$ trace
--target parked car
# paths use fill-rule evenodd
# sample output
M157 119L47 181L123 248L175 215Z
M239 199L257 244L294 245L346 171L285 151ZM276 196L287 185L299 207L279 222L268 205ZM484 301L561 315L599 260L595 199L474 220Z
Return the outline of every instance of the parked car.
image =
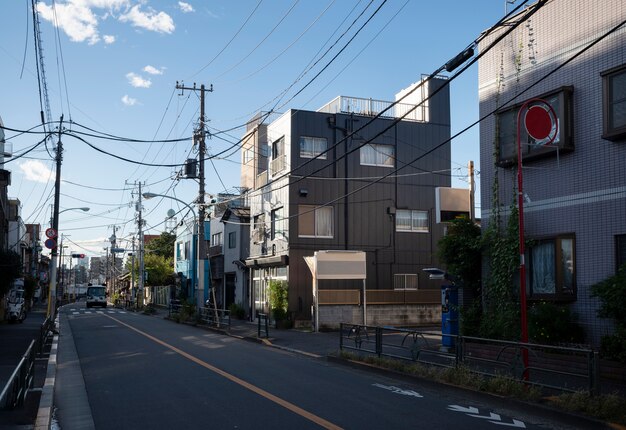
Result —
M106 291L106 287L102 286L90 286L87 288L86 307L89 308L93 306L100 306L106 308L107 306Z
M26 317L26 306L24 296L24 289L12 289L9 293L7 304L8 311L7 312L10 322L22 322Z

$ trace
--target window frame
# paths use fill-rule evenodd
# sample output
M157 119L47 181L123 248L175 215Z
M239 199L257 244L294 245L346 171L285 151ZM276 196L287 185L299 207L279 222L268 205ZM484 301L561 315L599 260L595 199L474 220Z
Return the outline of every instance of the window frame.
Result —
M211 246L219 246L223 245L223 233L221 232L215 232L217 233L213 233L211 237Z
M622 126L616 127L611 125L613 117L613 107L615 104L612 100L611 92L612 88L613 78L620 76L626 79L626 64L613 68L601 73L602 81L602 88L603 130L602 138L610 141L623 140L626 138L626 123ZM626 105L626 98L620 102Z
M559 235L543 237L532 239L531 244L528 248L526 253L527 261L527 293L529 300L536 301L551 301L555 302L572 301L576 300L577 296L576 269L576 242L574 234L563 234ZM552 243L554 248L554 258L553 265L555 286L553 292L547 293L534 291L534 286L533 273L534 275L533 249L542 244ZM563 246L561 243L565 240L572 240L572 255L571 290L565 290L565 284L563 265L558 263L562 260Z
M302 205L298 205L298 237L303 238L334 239L335 227L334 207L330 206ZM330 236L320 234L318 230L319 225L318 222L318 214L323 211L327 211L327 210L331 211L330 232ZM306 218L302 217L311 213L313 213L313 235L306 234L302 234L301 222Z
M556 157L557 149L561 153L574 152L573 125L573 86L564 86L536 97L548 101L556 99L555 103L550 103L554 109L558 119L558 140L549 145L537 144L535 140L525 131L524 127L520 127L520 135L522 158L523 162L550 157ZM518 110L529 98L513 106L504 108L495 113L495 136L498 147L498 157L495 164L500 167L509 167L517 164L517 146L516 139ZM502 124L503 118L506 123Z
M395 145L385 144L372 143L368 143L359 149L359 161L360 165L364 166L379 167L391 168L395 168L395 157L396 153L395 149ZM370 148L376 153L376 159L374 163L364 162L363 158L364 156L364 151ZM386 154L380 151L381 148L391 148L391 154ZM386 164L385 161L387 160L391 160L392 164ZM379 160L379 156L385 157L387 159Z
M408 209L396 209L395 224L395 231L401 233L430 233L430 219L428 210ZM398 222L398 217L403 213L408 213L410 221L410 225L409 228L400 228ZM426 217L425 228L417 228L414 226L416 221L419 214L425 214Z
M419 278L418 274L412 273L395 273L394 276L393 287L394 291L415 291L419 290ZM415 287L411 287L407 288L407 279L414 280ZM401 279L404 281L402 282L403 286L398 288L399 281Z
M236 236L237 231L233 231L228 233L228 243L229 249L233 249L236 248L237 243Z
M313 159L314 158L323 160L327 160L328 139L324 137L304 136L300 136L299 143L299 158ZM307 139L311 140L311 145L312 147L310 151L305 150L303 147ZM323 148L317 151L317 147L316 143L321 143L319 142L323 142Z
M282 214L284 207L283 206L272 209L270 213L270 240L275 240L278 232L284 231L283 225L284 217Z

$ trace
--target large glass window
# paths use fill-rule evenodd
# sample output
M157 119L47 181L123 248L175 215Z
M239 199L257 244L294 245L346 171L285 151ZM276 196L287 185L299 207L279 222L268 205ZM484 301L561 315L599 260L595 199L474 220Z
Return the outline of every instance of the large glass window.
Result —
M220 232L212 235L211 241L211 245L214 246L222 245L223 242L222 233Z
M363 165L385 167L394 167L395 151L394 145L368 144L360 148L360 164Z
M603 138L611 140L616 140L626 138L626 64L618 68L609 70L603 74L603 109L604 123Z
M529 269L530 291L531 297L538 299L571 299L575 294L575 241L573 237L568 236L551 239L536 240L529 250Z
M334 221L333 208L325 206L323 207L318 207L311 205L298 205L298 225L299 237L309 237L332 238L334 235Z
M428 217L428 211L412 210L396 210L396 231L429 232Z
M325 138L302 136L300 139L300 158L312 158L316 157L319 159L326 159L327 157L325 152L327 149L327 139Z
M520 126L520 149L523 160L530 160L536 158L548 156L556 156L557 147L561 152L573 151L574 147L571 135L572 121L572 87L564 87L556 91L538 97L545 100L553 109L557 117L558 131L553 126L550 138L556 130L556 137L550 145L545 145L550 139L535 140L527 133L524 126ZM499 151L498 156L498 166L509 166L515 164L517 157L517 119L519 110L523 103L521 103L509 108L499 111L496 115Z

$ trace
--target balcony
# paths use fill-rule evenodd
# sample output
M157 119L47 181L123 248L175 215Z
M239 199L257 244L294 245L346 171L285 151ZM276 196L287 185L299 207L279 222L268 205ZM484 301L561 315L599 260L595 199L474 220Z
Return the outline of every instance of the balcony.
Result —
M210 246L208 249L208 256L211 257L217 256L222 254L223 253L222 249L222 245L216 245L214 246Z
M274 175L279 172L285 169L285 160L286 156L283 154L274 159L271 160L270 165L270 175Z
M257 189L262 187L266 185L268 182L268 172L267 170L261 173L262 174L257 175L256 180L256 187Z
M352 113L365 116L375 116L384 111L379 118L392 119L400 119L408 121L422 122L426 122L428 105L426 101L420 106L410 104L398 103L393 106L393 102L387 101L343 96L339 96L318 110L318 112L351 114Z

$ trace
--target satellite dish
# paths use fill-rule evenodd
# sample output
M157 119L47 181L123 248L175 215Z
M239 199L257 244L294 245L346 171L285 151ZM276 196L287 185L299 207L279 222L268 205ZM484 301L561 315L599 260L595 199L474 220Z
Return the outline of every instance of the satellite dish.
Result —
M169 209L167 212L168 219L169 218L173 218L176 213L177 212L173 209Z

